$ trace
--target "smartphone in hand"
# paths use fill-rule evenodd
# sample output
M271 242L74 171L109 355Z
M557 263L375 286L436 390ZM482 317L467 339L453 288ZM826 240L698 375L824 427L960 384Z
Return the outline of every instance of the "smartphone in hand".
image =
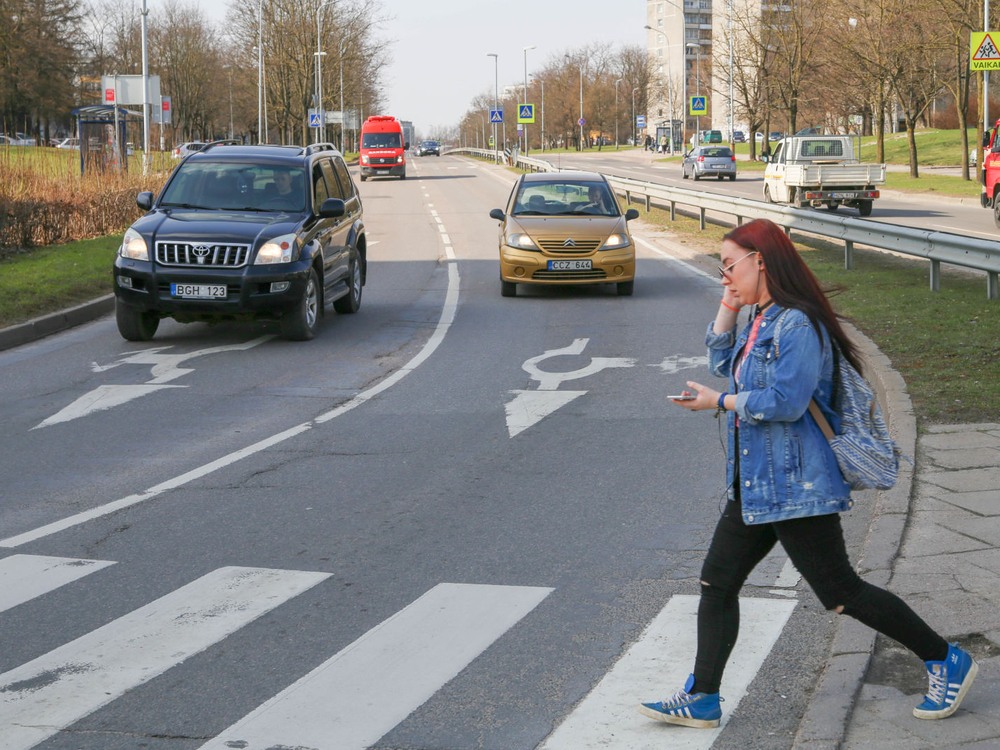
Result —
M696 399L696 394L680 394L678 395L668 395L667 398L674 401L690 401Z

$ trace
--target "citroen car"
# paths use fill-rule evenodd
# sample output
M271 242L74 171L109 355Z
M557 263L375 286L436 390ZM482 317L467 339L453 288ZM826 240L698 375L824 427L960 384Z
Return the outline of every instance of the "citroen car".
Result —
M627 223L640 215L635 208L622 212L613 190L604 176L598 173L565 171L552 173L524 173L517 180L504 209L492 209L489 215L499 222L499 246L501 294L505 297L516 297L518 285L575 285L609 283L614 284L618 295L629 296L633 294L635 273L635 249Z
M362 288L366 279L366 238L361 199L340 153L328 142L304 146L209 144L191 154L176 167L158 196L148 192L139 193L136 204L147 212L127 229L113 266L117 327L125 340L146 341L152 339L162 318L170 317L180 322L265 319L277 321L284 336L293 340L312 340L327 304L339 313L353 314L360 308Z

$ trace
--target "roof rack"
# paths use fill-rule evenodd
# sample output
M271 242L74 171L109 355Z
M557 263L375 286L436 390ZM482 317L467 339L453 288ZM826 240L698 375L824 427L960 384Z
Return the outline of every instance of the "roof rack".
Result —
M224 145L243 145L241 141L236 139L224 139L207 143L203 148L198 151L202 153L215 146Z
M325 151L337 151L335 144L328 143L319 143L311 144L307 146L304 153L307 155L314 153Z

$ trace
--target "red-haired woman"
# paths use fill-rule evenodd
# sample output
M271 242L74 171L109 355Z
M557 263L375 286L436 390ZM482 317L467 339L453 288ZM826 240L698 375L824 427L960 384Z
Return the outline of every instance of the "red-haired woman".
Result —
M720 681L739 631L739 591L752 570L778 542L826 609L850 616L905 645L927 664L930 688L913 713L920 719L939 719L954 714L979 670L970 655L935 632L902 599L861 579L849 561L838 514L851 508L852 498L827 440L807 410L814 398L836 432L841 420L831 407L834 347L860 370L857 348L847 337L818 282L782 229L762 218L733 229L722 240L720 272L724 295L706 338L711 373L729 379L729 390L721 393L694 381L687 382L695 398L674 402L688 410L724 410L728 424L727 500L702 567L694 670L683 689L664 700L640 704L642 714L668 723L711 728L720 725ZM736 317L743 307L751 307L750 321L738 334ZM782 316L778 343L774 337L778 316Z

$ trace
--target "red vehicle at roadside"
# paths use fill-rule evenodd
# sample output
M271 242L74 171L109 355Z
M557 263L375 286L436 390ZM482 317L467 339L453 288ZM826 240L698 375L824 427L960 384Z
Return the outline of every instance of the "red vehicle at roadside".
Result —
M984 157L982 168L983 190L981 194L981 203L983 207L992 209L995 225L1000 228L1000 199L998 185L1000 181L1000 132L1000 119L998 119L992 130L984 134L983 153Z
M363 124L361 130L360 157L360 180L365 181L368 177L379 176L397 176L404 180L406 176L406 164L405 153L410 144L405 141L401 124L394 116L370 116Z

